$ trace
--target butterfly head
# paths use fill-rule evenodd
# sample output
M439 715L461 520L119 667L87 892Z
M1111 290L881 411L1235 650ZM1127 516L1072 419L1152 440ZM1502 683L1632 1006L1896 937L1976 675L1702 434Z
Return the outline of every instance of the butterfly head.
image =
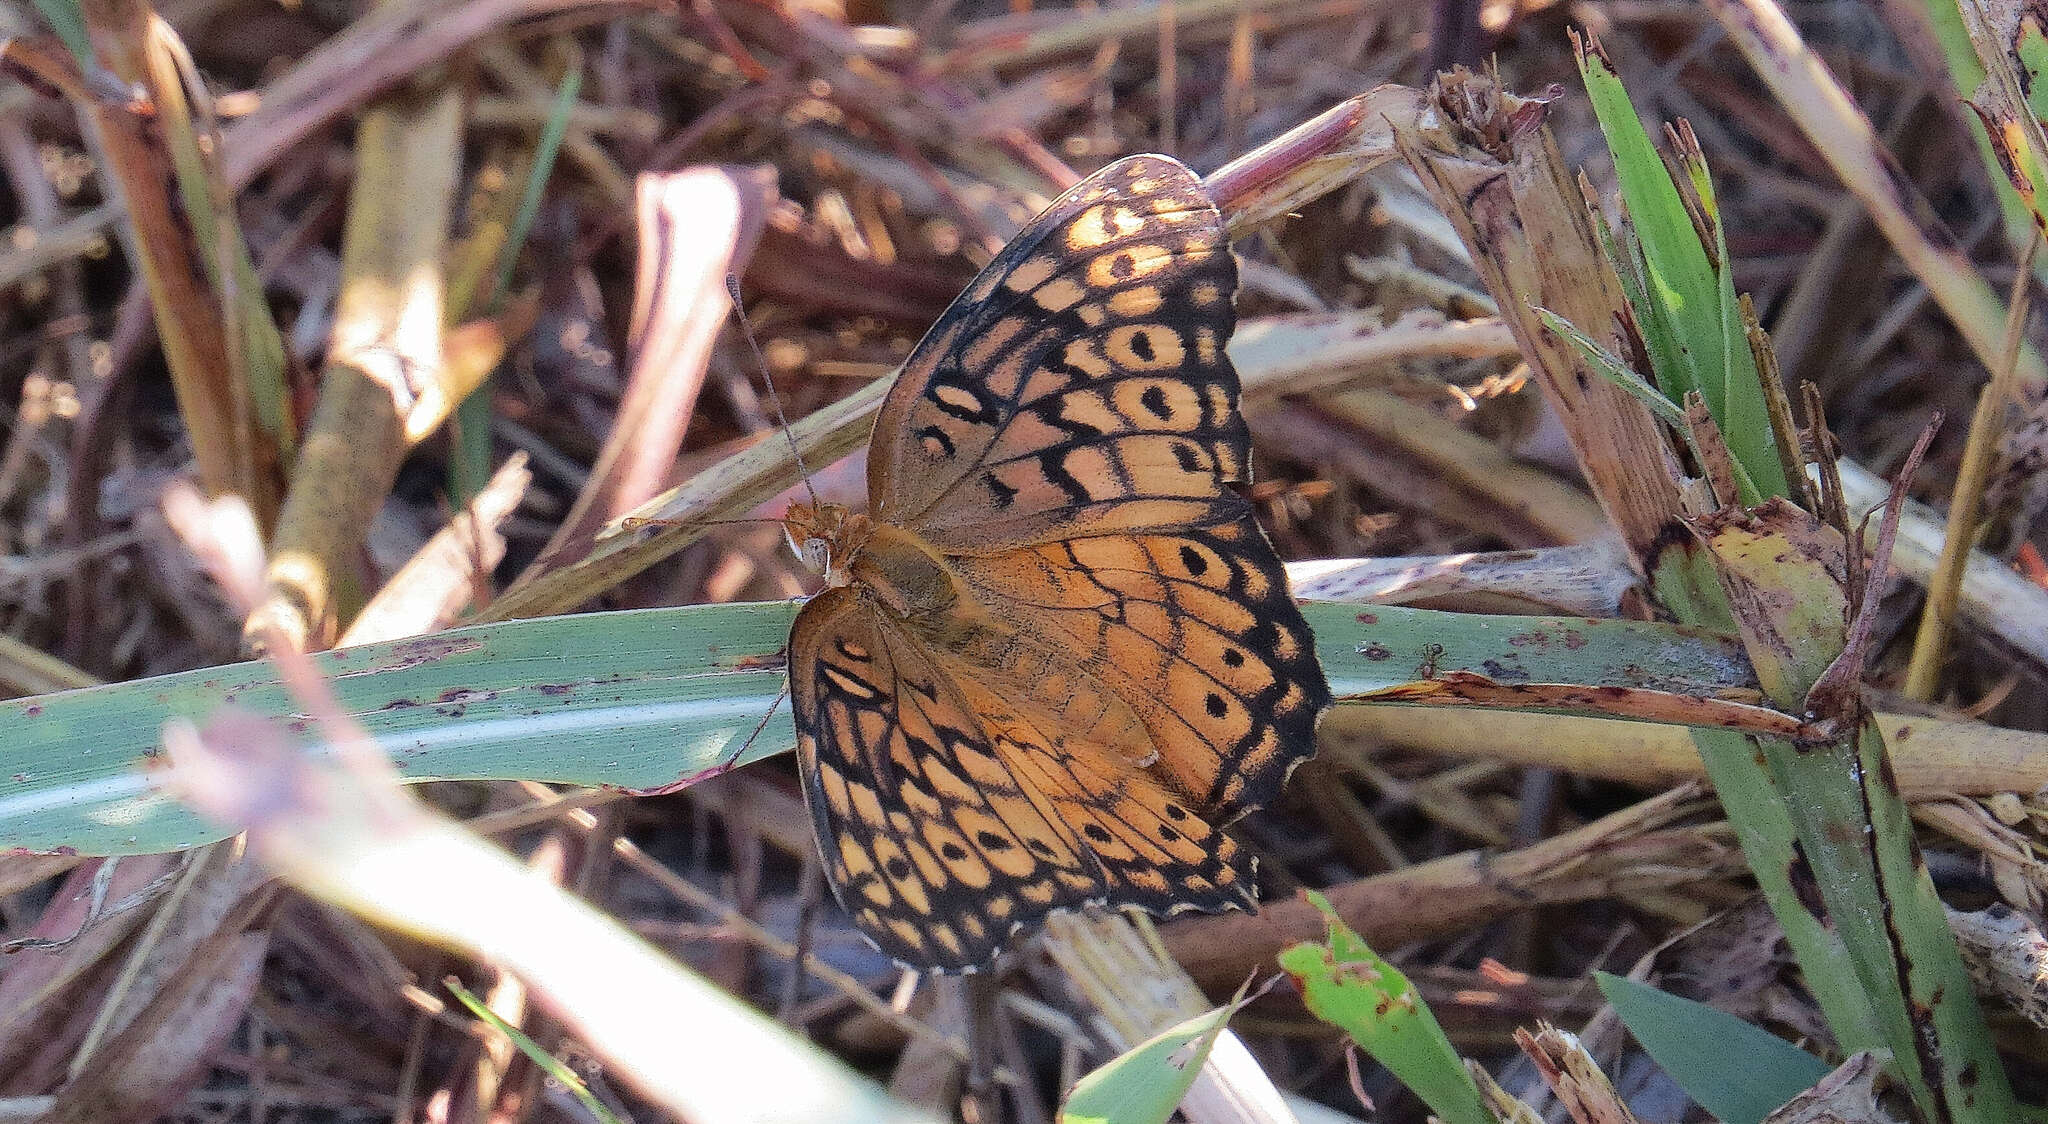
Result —
M791 504L784 517L785 535L793 552L808 569L823 576L828 587L838 588L850 584L849 565L871 533L867 516L850 512L840 504L822 502L815 505Z

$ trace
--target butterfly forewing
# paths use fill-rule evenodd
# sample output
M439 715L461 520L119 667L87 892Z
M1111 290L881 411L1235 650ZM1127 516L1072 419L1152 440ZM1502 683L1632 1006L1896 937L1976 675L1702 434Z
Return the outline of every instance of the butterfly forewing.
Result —
M1224 351L1234 324L1235 267L1220 216L1192 172L1163 156L1138 156L1110 165L1060 198L999 255L920 343L878 417L869 463L870 498L879 517L911 529L948 552L975 553L1072 537L1215 522L1228 495L1224 483L1243 476L1249 438L1236 408L1237 380Z

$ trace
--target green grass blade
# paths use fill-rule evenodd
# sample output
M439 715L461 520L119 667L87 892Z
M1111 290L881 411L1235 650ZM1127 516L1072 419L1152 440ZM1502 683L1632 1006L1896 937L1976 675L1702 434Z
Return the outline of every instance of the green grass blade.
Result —
M1578 53L1582 78L1614 160L1622 196L1643 253L1648 294L1654 309L1669 317L1671 334L1681 343L1679 369L1656 371L1658 384L1673 401L1682 401L1687 390L1699 390L1717 419L1722 416L1726 359L1718 277L1684 203L1610 60L1595 45ZM1638 309L1639 319L1647 319L1647 309Z
M653 790L783 751L794 741L783 688L782 654L796 602L686 607L546 618L494 624L316 655L347 712L357 717L410 779L493 778ZM259 714L297 716L298 710L266 663L245 663L0 703L0 847L99 854L160 852L193 846L222 837L155 789L148 775L166 719L201 719L228 703ZM1429 666L1441 673L1467 668L1510 683L1568 683L1712 692L1745 680L1741 650L1727 638L1659 624L1570 618L1488 617L1379 606L1312 603L1305 608L1327 673L1339 696L1355 696L1416 681Z
M1060 1124L1166 1124L1193 1085L1214 1044L1241 1003L1233 1003L1186 1020L1135 1047L1081 1078L1059 1112Z
M1735 286L1731 260L1711 176L1704 155L1696 148L1688 126L1683 132L1688 146L1681 158L1712 234L1718 284L1724 366L1719 375L1723 389L1723 412L1715 416L1733 458L1743 502L1747 506L1792 493L1780 457L1756 357L1751 349Z
M544 194L580 93L582 81L581 65L570 65L558 86L555 100L537 142L532 164L505 243L493 292L493 304L500 307L510 290L514 264L537 218Z
M90 73L98 64L95 58L83 14L76 0L34 0L34 6L78 62L83 71Z
M1789 493L1755 356L1749 347L1709 168L1681 121L1677 164L1698 207L1696 214L1643 126L1610 60L1595 44L1579 52L1580 70L1616 166L1617 177L1642 257L1643 284L1629 286L1627 291L1655 366L1657 384L1673 402L1682 402L1688 389L1700 392L1734 459L1741 502L1749 504Z
M1696 729L1691 732L1704 766L1741 845L1745 857L1801 968L1807 986L1845 1052L1889 1048L1863 983L1839 931L1808 908L1804 895L1811 887L1794 875L1807 869L1800 857L1799 836L1765 761L1761 740L1734 731Z
M1814 1085L1831 1071L1825 1062L1762 1029L1716 1009L1610 973L1595 972L1597 984L1622 1021L1650 1055L1692 1099L1724 1124L1758 1124L1779 1106ZM1730 1058L1740 1058L1740 1064L1730 1065Z
M573 63L566 68L547 119L537 141L534 154L508 234L500 250L490 301L492 315L501 311L512 284L515 265L534 224L581 88L583 73L579 52L571 52ZM491 473L491 377L487 379L458 405L452 429L455 445L449 466L449 489L455 505L466 505L487 483Z
M1566 340L1595 370L1610 382L1627 392L1659 419L1689 438L1689 431L1683 410L1660 390L1645 381L1619 358L1552 311L1538 307L1533 310L1547 328Z
M505 1036L524 1055L552 1079L562 1085L598 1124L623 1124L592 1092L576 1073L523 1031L502 1019L479 998L451 978L444 984L472 1015Z
M1535 312L1547 328L1565 338L1596 372L1634 397L1659 419L1674 427L1698 461L1705 463L1698 439L1681 408L1664 397L1661 391L1646 382L1619 359L1547 309L1535 308ZM1739 456L1730 461L1737 489L1746 500L1759 494L1759 490ZM1775 456L1776 449L1765 450Z

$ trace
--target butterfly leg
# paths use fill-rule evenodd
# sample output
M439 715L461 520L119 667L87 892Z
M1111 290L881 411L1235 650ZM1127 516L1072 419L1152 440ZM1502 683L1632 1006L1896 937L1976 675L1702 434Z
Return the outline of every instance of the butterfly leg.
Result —
M782 704L789 697L789 684L786 677L770 707L739 747L723 757L703 775L716 775L734 767L757 740Z

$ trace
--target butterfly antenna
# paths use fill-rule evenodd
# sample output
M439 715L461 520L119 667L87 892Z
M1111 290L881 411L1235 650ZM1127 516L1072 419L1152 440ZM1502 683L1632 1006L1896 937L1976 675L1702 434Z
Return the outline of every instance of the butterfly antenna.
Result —
M737 321L765 382L783 434L788 444L801 479L813 507L817 506L820 502L783 407L782 400L773 381L772 375L744 309L738 276L729 273L726 278L728 292Z
M778 518L758 517L719 519L669 519L646 517L626 516L619 521L624 530L633 531L648 527L684 526L697 527L732 525L781 525L784 521Z

